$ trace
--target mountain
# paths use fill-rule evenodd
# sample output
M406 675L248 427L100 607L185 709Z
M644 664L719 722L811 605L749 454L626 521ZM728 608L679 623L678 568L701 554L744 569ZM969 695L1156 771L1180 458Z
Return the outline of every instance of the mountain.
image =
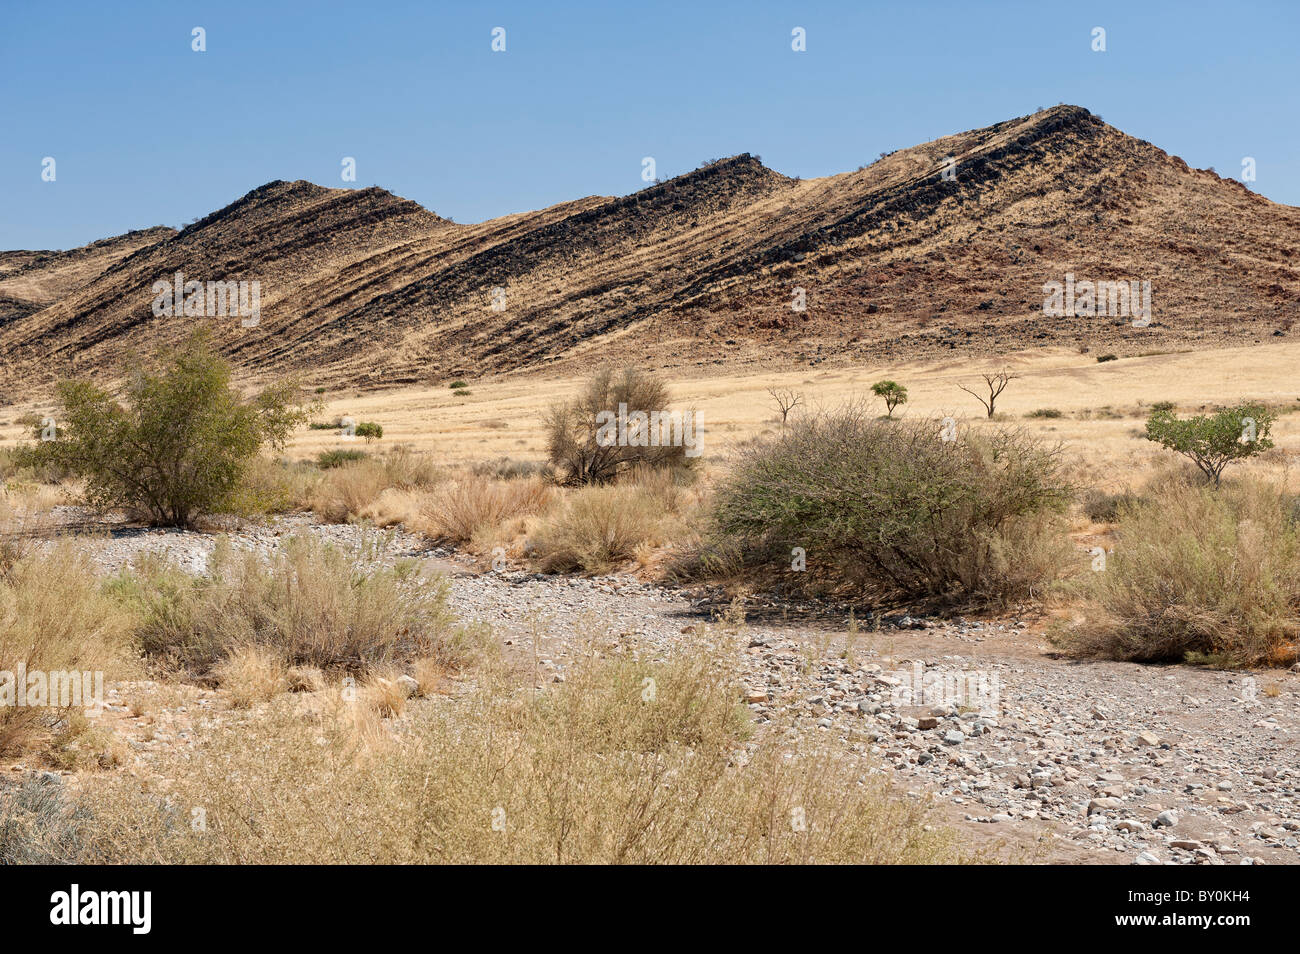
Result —
M179 232L151 229L64 253L0 252L0 357L15 379L37 388L68 369L111 373L129 356L181 337L196 320L212 323L222 347L247 376L298 371L314 384L379 387L478 373L590 367L594 362L636 363L658 368L713 364L798 363L949 355L983 356L1042 345L1067 345L1124 353L1285 337L1300 311L1300 209L1280 205L1119 131L1081 107L1062 106L889 154L854 172L802 181L779 175L748 154L717 161L625 197L592 197L471 225L453 223L381 189L329 189L303 182L271 182ZM155 317L153 284L179 271L194 281L259 281L261 319L251 328L234 319ZM1129 315L1045 317L1046 285L1087 282L1150 282L1150 321L1135 327Z

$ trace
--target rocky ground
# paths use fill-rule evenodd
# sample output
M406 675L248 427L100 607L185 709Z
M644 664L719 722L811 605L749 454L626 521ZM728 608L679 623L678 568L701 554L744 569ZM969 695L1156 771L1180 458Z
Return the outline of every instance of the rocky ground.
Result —
M1037 618L850 620L846 609L783 606L757 599L746 607L741 664L747 702L757 722L817 734L882 762L906 791L936 795L944 815L976 844L1001 845L1023 860L1149 864L1300 863L1300 672L1254 673L1071 660L1055 657ZM419 537L394 532L383 559L418 555L449 575L452 607L463 620L488 622L508 650L533 663L538 683L559 681L592 637L618 641L637 653L667 654L690 638L694 629L729 610L719 593L667 589L624 576L583 579L481 570L449 551L431 548ZM124 529L84 538L96 562L105 572L121 569L143 550L164 552L197 573L216 543L212 535L175 531ZM285 534L304 531L352 544L366 531L350 526L321 526L299 515L231 534L235 546L269 550ZM164 720L151 731L150 745L186 736ZM201 692L191 705L210 708L212 692Z

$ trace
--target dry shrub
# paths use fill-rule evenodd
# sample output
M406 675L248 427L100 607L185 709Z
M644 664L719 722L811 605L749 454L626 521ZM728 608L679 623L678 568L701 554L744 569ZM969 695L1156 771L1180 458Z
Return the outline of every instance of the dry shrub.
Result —
M1294 498L1272 483L1244 478L1216 489L1171 480L1148 488L1141 497L1119 504L1117 543L1102 572L1084 572L1074 588L1082 597L1081 618L1059 628L1056 638L1079 653L1142 661L1204 660L1229 665L1286 664L1294 661L1300 651L1300 536Z
M541 513L552 504L555 490L539 478L500 480L477 476L468 476L450 482L433 493L421 508L421 521L416 528L433 538L456 543L464 543L513 519Z
M376 713L380 718L387 719L394 718L401 715L405 709L409 695L405 688L390 674L386 676L372 673L361 687L362 703Z
M444 478L442 471L426 456L399 445L381 456L351 461L327 471L317 487L304 501L306 506L328 522L342 523L365 518L379 505L381 495L390 490L407 492L427 490L438 485Z
M229 692L232 705L237 708L245 708L267 701L290 687L287 668L281 655L258 645L246 645L235 648L216 665L214 672L220 686Z
M447 585L441 576L427 573L417 561L407 560L385 566L386 539L375 533L357 551L346 550L307 536L288 538L268 559L249 551L237 552L222 538L214 551L207 574L195 579L157 558L138 561L133 573L121 575L114 584L118 592L141 611L138 639L145 653L198 676L241 647L256 646L277 654L288 665L357 671L395 659L435 657L454 667L465 665L489 645L483 630L457 627L447 606Z
M295 693L300 692L313 693L323 691L326 686L324 675L319 668L311 666L296 666L288 668L286 676L288 690Z
M630 434L625 442L603 440L602 415L616 415L622 407L628 414L658 415L668 413L670 400L667 387L656 376L634 369L625 369L618 373L605 369L593 374L578 397L570 402L554 404L545 415L549 462L561 482L569 484L609 483L633 467L691 468L696 459L688 455L684 422L691 421L692 444L700 436L694 432L693 417L683 419L683 414L694 415L691 411L677 413L678 434L656 432L648 419L637 434ZM647 446L638 446L642 437ZM628 431L637 430L629 423Z
M781 740L776 732L752 741L727 660L735 660L734 649L701 648L665 663L587 657L568 682L534 695L487 680L464 697L437 697L413 706L385 734L371 726L361 754L357 720L344 709L309 720L285 697L240 729L204 736L194 757L169 769L167 802L124 782L95 790L85 804L98 815L93 838L82 858L106 861L257 863L934 863L958 860L945 832L930 829L927 805L892 791L859 755ZM185 805L206 805L208 831L196 834L183 822Z
M679 519L680 490L667 472L638 472L634 478L611 486L585 486L565 494L564 502L537 525L529 536L528 547L536 566L549 574L576 571L600 573L643 553L646 548L664 546L672 537L685 532Z
M34 672L103 672L106 683L123 663L129 640L132 617L106 595L87 555L78 552L72 543L62 541L50 549L36 550L18 559L0 579L0 672L16 674L19 668ZM0 705L0 754L11 754L21 750L67 709L53 705L41 706Z
M249 463L239 486L233 491L225 509L229 512L240 516L253 517L293 510L316 494L323 478L319 469L307 463L295 463L262 455Z

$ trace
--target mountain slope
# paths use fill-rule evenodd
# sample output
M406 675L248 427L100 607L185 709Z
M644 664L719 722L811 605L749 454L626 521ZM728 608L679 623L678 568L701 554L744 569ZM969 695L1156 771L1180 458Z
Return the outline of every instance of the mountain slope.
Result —
M743 362L802 362L950 353L986 355L1048 343L1133 351L1268 339L1300 315L1300 210L1274 203L1114 129L1080 107L1063 106L896 152L859 171L808 181L785 178L747 154L725 159L622 198L592 197L473 225L455 225L380 189L335 190L304 183L272 182L176 234L158 236L111 261L88 282L36 286L0 325L0 356L16 377L36 386L70 367L112 372L130 355L181 336L196 319L154 318L152 284L179 270L192 280L260 280L262 320L252 329L226 318L210 319L224 348L248 375L301 371L315 383L382 386L470 373L637 361L655 367ZM1072 274L1080 281L1150 281L1152 310L1150 326L1134 327L1127 316L1045 318L1044 286ZM15 282L27 253L0 254L0 296Z

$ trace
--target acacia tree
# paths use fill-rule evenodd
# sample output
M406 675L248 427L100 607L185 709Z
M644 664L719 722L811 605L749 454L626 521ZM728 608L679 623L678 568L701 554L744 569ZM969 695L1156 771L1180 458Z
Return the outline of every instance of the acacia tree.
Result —
M216 353L206 332L196 332L181 346L164 352L157 367L137 366L118 395L88 380L63 380L57 386L61 406L53 439L37 430L37 443L24 447L23 456L33 462L60 465L86 479L85 502L98 509L123 508L138 514L154 525L189 527L200 514L228 510L243 486L250 464L264 444L281 448L294 427L306 421L309 409L299 400L300 388L291 380L274 385L248 400L232 387L232 367Z
M907 388L891 380L881 380L871 386L872 392L884 400L887 410L887 417L892 418L892 413L895 407L907 403L908 395Z
M1224 409L1211 416L1200 415L1185 420L1177 418L1171 409L1162 407L1152 412L1146 424L1146 438L1189 458L1216 488L1220 485L1222 472L1229 463L1248 458L1274 446L1269 434L1277 415L1262 404L1245 403L1234 407Z
M783 428L787 421L788 415L795 407L803 403L803 396L801 392L797 392L792 389L772 387L767 389L767 393L772 397L781 416L781 421Z
M977 398L986 409L988 418L994 418L996 400L1011 381L1015 380L1018 376L1003 370L995 373L986 373L982 375L988 394L987 398L973 390L963 385L958 386L963 390Z

